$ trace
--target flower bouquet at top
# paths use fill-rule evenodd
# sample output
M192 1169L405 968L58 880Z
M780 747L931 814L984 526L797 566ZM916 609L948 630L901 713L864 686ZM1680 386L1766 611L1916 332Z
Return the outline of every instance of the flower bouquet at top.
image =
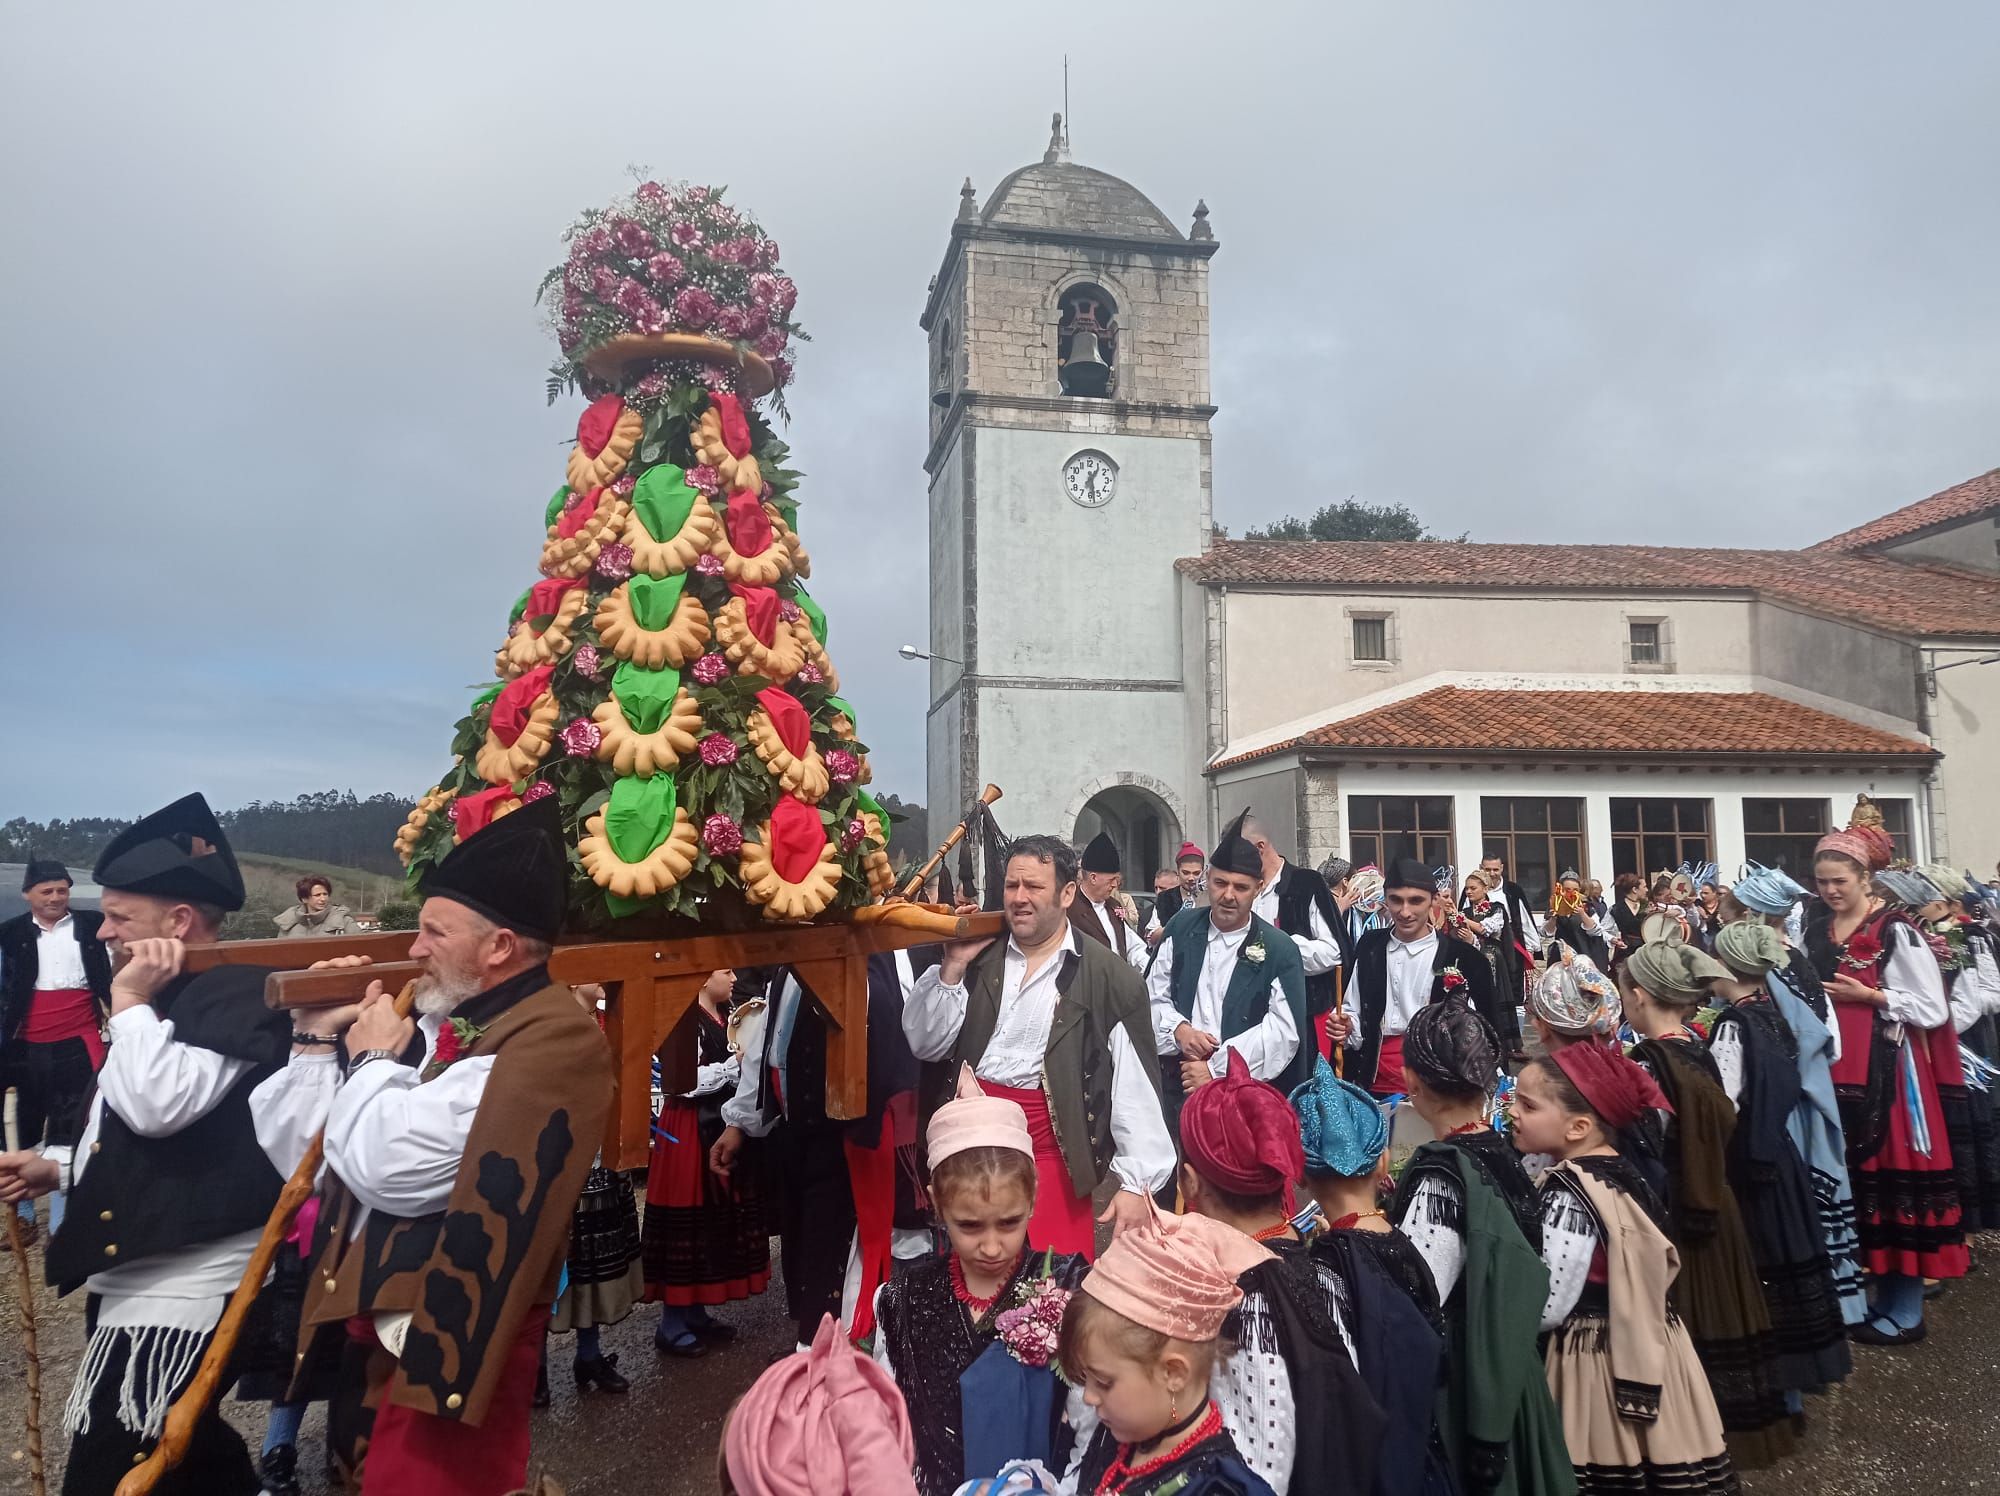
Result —
M804 586L812 565L799 535L797 472L757 402L779 402L792 373L797 287L782 271L777 243L717 189L650 182L570 226L565 257L540 287L561 352L547 383L551 403L573 391L586 401L557 487L523 534L523 570L539 572L507 611L489 685L456 726L453 767L423 796L395 841L414 887L453 843L532 799L557 796L571 850L570 930L669 932L697 919L710 929L838 915L891 888L887 815L869 792L868 757L827 647L828 619Z
M963 1442L967 1471L993 1470L1012 1459L1051 1461L1061 1400L1062 1373L1055 1356L1063 1314L1071 1293L1055 1279L1053 1253L1044 1252L1039 1274L1023 1278L1009 1296L1009 1307L995 1311L993 1321L998 1336L960 1376Z

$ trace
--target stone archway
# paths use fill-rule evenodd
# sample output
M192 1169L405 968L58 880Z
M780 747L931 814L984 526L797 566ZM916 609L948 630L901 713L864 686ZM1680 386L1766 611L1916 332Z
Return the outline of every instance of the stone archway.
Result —
M1123 773L1085 787L1082 797L1070 807L1075 842L1080 848L1101 832L1110 836L1120 852L1125 890L1137 894L1151 893L1156 872L1173 866L1173 856L1183 838L1183 823L1168 786L1147 776Z

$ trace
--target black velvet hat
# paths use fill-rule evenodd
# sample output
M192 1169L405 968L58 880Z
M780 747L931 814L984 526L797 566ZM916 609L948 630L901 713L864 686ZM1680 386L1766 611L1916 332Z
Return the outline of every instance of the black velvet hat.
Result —
M62 862L49 859L31 859L26 866L22 886L23 893L39 884L56 881L73 883L70 873Z
M1435 871L1414 858L1403 857L1393 860L1388 869L1384 881L1384 890L1399 889L1421 889L1428 893L1436 893L1438 880Z
M204 797L195 792L140 820L112 840L97 861L93 878L103 888L212 905L231 912L243 908L246 895L240 869L221 827Z
M1258 879L1263 877L1262 858L1258 848L1243 835L1243 825L1251 812L1246 806L1225 828L1209 859L1210 868Z
M1121 869L1121 859L1115 843L1104 833L1100 831L1084 848L1080 863L1080 871L1094 873L1118 873Z
M424 897L453 900L502 926L534 939L553 942L559 936L564 916L568 866L556 796L547 796L493 821L452 849L423 882Z

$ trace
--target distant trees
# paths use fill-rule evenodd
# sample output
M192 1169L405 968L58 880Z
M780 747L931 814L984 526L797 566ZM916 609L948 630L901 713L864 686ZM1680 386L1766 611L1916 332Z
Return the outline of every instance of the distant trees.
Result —
M218 814L235 850L400 876L401 870L392 840L414 802L386 792L362 800L351 791L328 790L301 796L290 802L261 802ZM30 856L51 857L75 866L89 867L113 837L132 823L126 820L94 817L36 822L17 817L0 826L0 861L26 861Z
M1326 504L1308 518L1287 517L1270 525L1248 531L1243 538L1254 541L1466 541L1466 532L1456 537L1442 537L1430 532L1415 513L1403 504L1367 504L1351 498L1338 504Z

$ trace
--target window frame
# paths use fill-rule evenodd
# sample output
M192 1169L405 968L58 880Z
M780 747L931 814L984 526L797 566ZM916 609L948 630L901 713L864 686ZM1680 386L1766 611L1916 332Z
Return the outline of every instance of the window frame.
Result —
M1496 845L1506 864L1506 878L1520 885L1532 911L1546 911L1549 896L1565 868L1573 868L1586 883L1590 878L1587 798L1579 795L1480 795L1480 856L1494 855ZM1559 804L1575 807L1574 827L1555 827L1553 810ZM1522 872L1524 868L1546 866L1546 883L1538 895ZM1519 807L1540 805L1542 826L1519 825ZM1492 807L1506 807L1504 829L1492 828ZM1533 861L1520 855L1524 844L1537 852ZM1562 856L1557 844L1574 848L1574 856Z
M1646 881L1660 869L1715 861L1715 805L1711 798L1690 796L1616 796L1610 798L1611 838L1614 877L1633 871ZM1643 807L1648 804L1665 804L1673 810L1671 830L1648 830ZM1661 863L1648 856L1647 844L1671 839L1674 856ZM1693 830L1683 822L1683 807L1699 806L1703 825ZM1634 807L1633 827L1629 830L1620 828L1619 809L1624 806ZM1698 855L1690 846L1699 843Z
M1373 795L1347 794L1343 808L1349 859L1356 868L1370 864L1384 868L1397 856L1410 855L1432 867L1443 865L1456 867L1456 805L1450 795ZM1411 826L1407 830L1388 826L1382 813L1385 805L1396 800L1409 802ZM1423 813L1425 802L1435 802L1443 808L1443 826L1439 828L1427 821ZM1442 841L1443 856L1433 861L1426 844ZM1391 837L1406 838L1406 849L1392 849ZM1373 821L1365 820L1363 811L1373 809Z
M1817 840L1831 827L1831 803L1826 797L1746 795L1741 800L1739 809L1744 830L1745 855L1748 860L1770 867L1782 868L1803 885L1812 887L1811 869ZM1779 829L1775 831L1754 831L1750 829L1750 806L1768 804L1779 807ZM1789 823L1786 807L1798 808L1816 806L1818 827L1794 829Z
M1639 614L1627 613L1623 615L1624 637L1622 651L1625 671L1632 673L1672 673L1676 667L1671 617L1661 614ZM1635 654L1634 627L1651 627L1655 632L1653 647L1657 656L1651 660L1639 660Z
M1343 609L1346 660L1350 668L1382 671L1393 670L1400 661L1400 638L1396 611L1392 609L1347 607ZM1384 655L1380 658L1363 658L1356 651L1356 627L1362 622L1380 622L1382 626Z

